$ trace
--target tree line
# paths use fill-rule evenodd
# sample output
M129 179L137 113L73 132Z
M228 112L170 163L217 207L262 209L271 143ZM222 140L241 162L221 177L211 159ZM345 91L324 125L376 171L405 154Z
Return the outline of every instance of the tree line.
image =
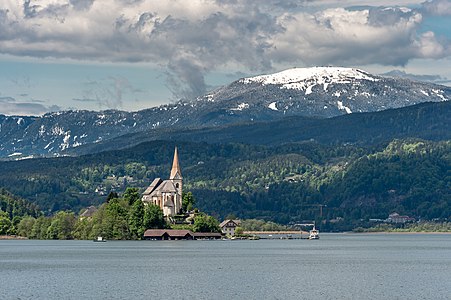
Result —
M51 216L25 214L17 217L16 225L11 225L7 228L1 225L3 219L9 219L4 212L0 212L0 234L15 234L32 239L78 239L85 240L94 239L99 236L107 239L122 240L141 240L146 229L154 229L177 228L164 217L160 207L150 204L145 206L141 200L141 196L137 188L129 188L120 196L116 193L110 193L103 204L93 213L88 216L83 216L82 211L78 216L72 211L59 211ZM216 219L203 213L197 212L192 220L192 224L186 224L185 227L195 232L220 232L219 223ZM194 202L194 198L191 193L184 193L183 202L184 209L192 209Z

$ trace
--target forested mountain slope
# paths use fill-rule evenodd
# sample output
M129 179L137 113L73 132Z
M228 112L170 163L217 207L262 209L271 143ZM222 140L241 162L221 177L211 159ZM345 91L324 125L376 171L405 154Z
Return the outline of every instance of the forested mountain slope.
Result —
M436 142L420 140L396 140L388 144L367 148L352 146L326 146L316 143L297 143L271 147L254 145L155 141L141 144L128 150L104 152L94 155L48 159L38 159L0 163L0 185L14 193L36 203L48 213L56 210L69 209L76 211L91 204L98 204L104 201L110 190L123 191L126 186L134 186L144 189L154 177L168 178L174 146L178 146L181 167L185 182L184 188L193 192L196 197L198 207L221 218L232 212L240 217L264 218L284 223L301 220L318 218L318 205L325 205L323 218L330 220L343 217L347 225L364 218L383 218L393 211L423 218L445 218L451 215L451 182L450 178L451 162L451 143L447 141Z
M186 141L216 143L227 143L234 142L251 144L272 145L308 141L315 141L319 143L328 145L353 144L361 146L369 146L388 142L394 139L411 138L418 138L437 141L451 139L451 101L435 103L425 103L397 109L393 109L377 112L351 114L327 119L299 117L289 117L281 120L269 122L258 122L218 127L210 127L199 129L168 129L152 130L123 136L99 143L68 149L67 153L73 155L86 154L126 148L146 141L161 140Z

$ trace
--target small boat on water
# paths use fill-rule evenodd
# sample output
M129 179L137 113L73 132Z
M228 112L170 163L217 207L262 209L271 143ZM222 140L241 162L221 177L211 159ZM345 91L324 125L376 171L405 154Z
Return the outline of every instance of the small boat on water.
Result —
M106 242L106 238L105 240L102 236L98 236L97 239L94 239L94 242Z
M309 231L309 235L308 239L319 239L319 230L317 230L314 226L313 229Z

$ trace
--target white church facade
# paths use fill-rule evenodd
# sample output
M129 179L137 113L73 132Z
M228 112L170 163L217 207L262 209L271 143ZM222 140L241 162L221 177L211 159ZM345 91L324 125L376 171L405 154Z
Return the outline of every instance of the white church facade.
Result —
M179 163L177 147L175 149L173 163L169 179L163 180L160 178L156 178L144 192L142 195L142 200L146 206L149 203L159 206L162 210L165 217L171 217L182 212L182 194L183 180Z

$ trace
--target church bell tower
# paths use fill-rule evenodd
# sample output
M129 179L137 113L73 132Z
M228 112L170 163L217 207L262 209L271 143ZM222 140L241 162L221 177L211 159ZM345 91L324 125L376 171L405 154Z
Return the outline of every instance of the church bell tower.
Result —
M178 214L181 210L182 206L182 190L183 180L179 163L177 146L175 149L172 167L169 180L170 179L172 181L177 191L177 193L175 201L175 210Z

